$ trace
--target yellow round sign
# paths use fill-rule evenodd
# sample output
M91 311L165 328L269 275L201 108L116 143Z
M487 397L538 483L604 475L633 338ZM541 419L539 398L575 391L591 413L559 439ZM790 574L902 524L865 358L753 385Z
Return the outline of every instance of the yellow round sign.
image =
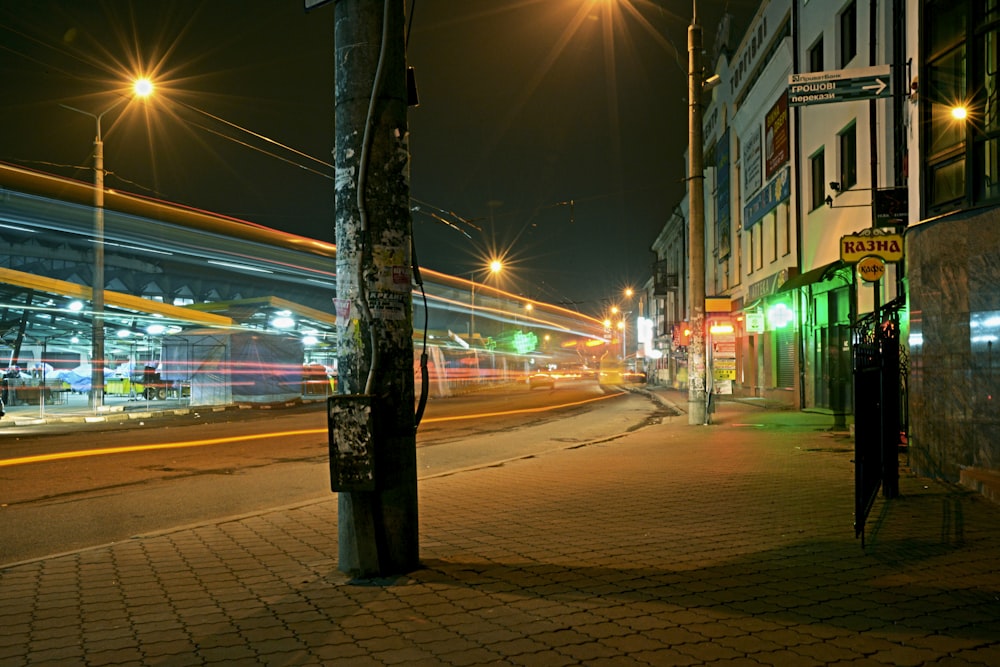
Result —
M874 282L882 278L885 273L885 262L881 257L873 256L866 256L857 262L857 270L860 277L865 281L870 282Z

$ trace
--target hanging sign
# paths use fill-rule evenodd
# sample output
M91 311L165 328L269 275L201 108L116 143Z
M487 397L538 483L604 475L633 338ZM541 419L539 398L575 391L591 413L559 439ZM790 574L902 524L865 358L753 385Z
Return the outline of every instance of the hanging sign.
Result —
M857 272L862 279L867 282L874 282L882 278L885 273L885 262L881 257L873 256L866 256L857 263Z
M747 312L745 315L745 325L747 333L764 333L765 329L765 320L763 312Z
M880 233L882 229L866 229L858 234L841 237L840 246L840 259L846 263L855 263L869 255L879 257L887 262L900 262L903 258L903 238L902 234Z

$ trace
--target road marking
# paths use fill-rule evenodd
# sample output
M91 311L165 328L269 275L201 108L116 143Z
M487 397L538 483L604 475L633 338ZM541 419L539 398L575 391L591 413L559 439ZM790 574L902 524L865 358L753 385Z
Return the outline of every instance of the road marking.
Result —
M454 416L450 417L427 418L422 421L438 423L443 422L465 420L486 417L491 417L527 413L535 413L564 408L568 407L572 407L606 399L619 397L628 394L623 391L618 393L606 395L574 402L556 405L496 412Z
M327 434L328 428L320 428L238 436L234 436L178 442L164 443L60 452L7 459L0 459L0 468L29 464L98 456L161 450L199 447L292 436ZM534 413L576 406L610 398L614 398L628 394L621 392L564 404L550 406L448 417L426 418L422 422L434 423L527 413Z
M280 437L326 433L327 429L308 429L301 430L227 437L168 443L157 443L153 444L52 453L39 455L0 460L0 467L6 467L25 464L86 457L147 451L185 448L205 446L245 441L266 439Z

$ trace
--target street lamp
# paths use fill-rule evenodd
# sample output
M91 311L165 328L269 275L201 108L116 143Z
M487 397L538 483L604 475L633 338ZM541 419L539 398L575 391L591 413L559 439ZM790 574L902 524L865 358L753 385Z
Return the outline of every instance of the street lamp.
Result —
M105 349L104 342L104 293L105 289L104 268L104 156L101 122L104 116L131 98L123 97L100 113L96 114L63 104L63 108L94 118L96 125L94 145L94 259L92 286L92 349L90 406L95 410L103 406ZM145 97L151 94L153 89L152 83L147 79L138 79L133 86L134 96Z
M476 284L475 279L476 271L470 273L470 319L469 342L471 344L475 329L475 290ZM488 275L494 275L500 273L503 269L503 264L501 260L493 259L487 266Z

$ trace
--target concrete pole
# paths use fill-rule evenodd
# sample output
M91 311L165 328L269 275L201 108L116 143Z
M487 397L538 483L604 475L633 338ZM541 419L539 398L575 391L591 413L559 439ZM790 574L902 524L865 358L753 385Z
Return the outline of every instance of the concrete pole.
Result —
M349 317L338 317L339 393L369 397L372 408L375 490L339 492L339 570L358 577L387 576L413 571L419 564L415 439L411 283L411 248L412 224L409 202L409 166L403 0L341 0L335 4L335 49L336 67L335 122L337 299L350 305Z
M97 119L97 134L95 139L94 168L95 172L94 179L95 186L94 203L94 259L92 289L92 367L90 405L95 411L104 404L104 371L105 351L104 328L104 290L105 286L104 269L104 155L101 131L101 114Z
M105 353L104 320L105 300L104 255L104 149L101 123L104 116L126 101L123 97L99 114L89 112L61 103L63 108L94 118L96 127L94 146L94 252L92 288L92 361L90 405L95 411L104 404L104 369Z
M689 303L691 334L688 350L688 372L689 382L688 407L689 425L706 424L706 416L705 301L706 284L705 271L705 229L702 112L701 101L704 76L702 62L703 35L701 26L697 24L696 5L693 1L693 18L688 30L689 71L689 166L688 181L690 230L689 239Z

